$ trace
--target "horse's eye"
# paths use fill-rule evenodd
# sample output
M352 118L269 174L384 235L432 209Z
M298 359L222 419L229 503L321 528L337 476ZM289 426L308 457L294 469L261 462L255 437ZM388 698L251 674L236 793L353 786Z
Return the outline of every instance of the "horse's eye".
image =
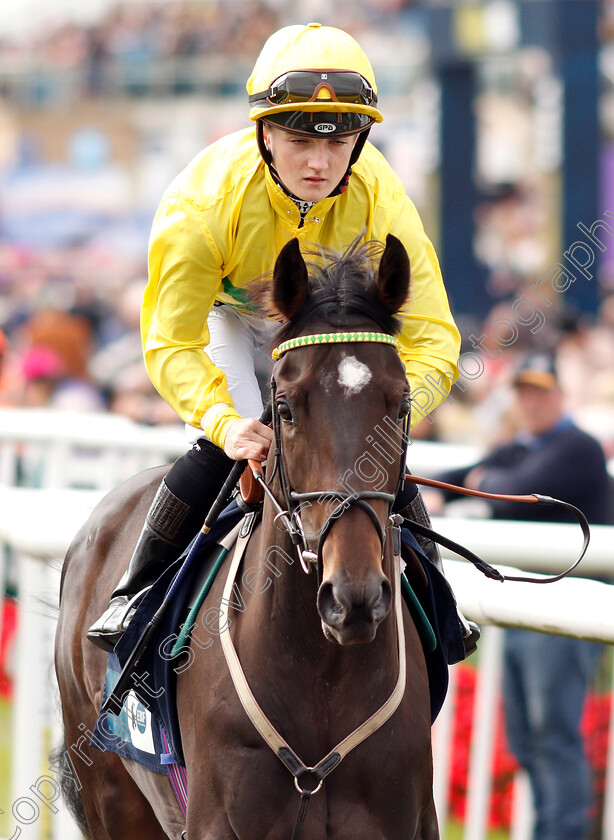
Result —
M276 406L278 415L283 422L289 424L293 422L293 418L291 410L287 402L283 401L278 401Z

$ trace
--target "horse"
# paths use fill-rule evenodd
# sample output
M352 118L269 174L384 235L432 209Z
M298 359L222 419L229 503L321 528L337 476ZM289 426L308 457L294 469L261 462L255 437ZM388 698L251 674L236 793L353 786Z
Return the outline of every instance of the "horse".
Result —
M64 563L55 659L73 789L79 787L81 824L93 840L159 840L287 840L301 836L316 840L439 840L433 795L430 702L425 656L415 622L400 595L399 552L391 506L404 472L410 399L405 369L395 345L400 311L409 296L410 264L402 243L390 234L384 243L353 244L344 254L320 253L306 261L295 238L282 247L259 303L267 313L281 322L271 380L273 443L259 479L265 490L262 510L231 569L220 571L194 625L202 635L208 605L221 604L215 644L190 640L190 664L177 675L176 700L189 792L186 816L178 806L167 777L87 744L102 701L107 655L86 640L86 630L102 609L128 562L157 487L168 467L156 467L127 480L103 499L73 541Z

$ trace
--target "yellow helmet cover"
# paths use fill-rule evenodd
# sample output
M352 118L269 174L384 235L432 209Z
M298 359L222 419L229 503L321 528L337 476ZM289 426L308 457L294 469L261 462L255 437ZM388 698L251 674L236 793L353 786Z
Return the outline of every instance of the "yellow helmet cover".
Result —
M250 119L256 120L290 112L363 114L366 118L361 127L384 120L377 107L377 89L373 70L367 57L355 39L342 30L317 23L284 27L272 35L264 45L246 85L251 104Z

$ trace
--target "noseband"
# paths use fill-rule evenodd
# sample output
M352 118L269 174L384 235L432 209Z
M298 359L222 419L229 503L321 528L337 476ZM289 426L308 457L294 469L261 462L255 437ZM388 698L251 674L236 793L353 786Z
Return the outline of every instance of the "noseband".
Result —
M351 493L334 489L305 492L299 492L292 489L288 478L283 450L280 415L276 408L276 394L277 386L274 370L270 382L272 417L275 443L273 472L268 482L259 479L269 498L277 511L276 518L282 522L298 552L300 563L306 573L311 572L311 564L317 565L318 581L321 580L323 544L336 520L352 506L357 507L365 512L375 527L381 545L381 556L383 560L386 532L381 520L368 500L381 500L387 502L389 511L405 479L405 467L409 435L410 413L404 418L401 431L402 449L399 475L395 492L391 493L373 490L355 491ZM308 346L316 346L345 343L380 343L398 347L397 339L385 333L357 331L350 332L315 334L294 338L280 344L272 353L272 358L276 361L292 349ZM328 515L320 532L315 551L311 548L301 520L300 507L304 502L332 500L338 503ZM276 499L268 485L277 473L284 502L283 508Z

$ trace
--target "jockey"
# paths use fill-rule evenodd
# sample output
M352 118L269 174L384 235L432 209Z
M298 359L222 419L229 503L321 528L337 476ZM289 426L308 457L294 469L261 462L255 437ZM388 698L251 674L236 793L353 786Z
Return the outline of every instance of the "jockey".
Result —
M180 554L198 532L235 459L266 459L273 431L257 419L262 413L261 393L254 368L256 351L265 344L277 325L254 310L246 290L250 283L271 271L280 248L294 236L306 244L342 249L358 237L383 241L390 232L403 242L411 265L411 298L401 317L400 350L412 392L428 387L427 374L441 386L430 390L429 410L439 403L456 377L460 338L450 311L435 251L398 176L367 138L373 123L382 121L373 69L358 43L342 30L314 23L284 27L267 40L246 85L255 128L238 131L206 147L167 188L153 223L149 251L149 280L144 297L141 323L145 365L156 388L187 424L193 446L175 462L159 487L128 568L113 593L108 609L87 633L92 643L110 651L125 628L133 600ZM414 520L429 521L418 490L408 486L408 498L397 502Z

